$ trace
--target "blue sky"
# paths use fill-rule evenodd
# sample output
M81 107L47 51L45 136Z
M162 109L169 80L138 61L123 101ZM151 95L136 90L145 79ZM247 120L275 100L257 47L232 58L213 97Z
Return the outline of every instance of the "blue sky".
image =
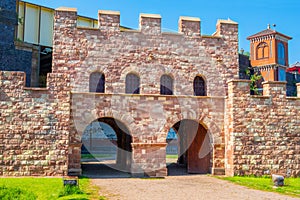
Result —
M233 0L229 1L223 0L179 0L181 1L173 0L109 0L25 0L29 2L53 8L64 6L67 7L74 7L78 9L78 14L80 15L97 18L97 10L113 10L120 11L121 15L121 25L133 28L138 28L139 13L147 13L160 14L162 17L162 26L163 30L178 30L178 22L179 16L189 16L201 18L201 32L205 35L211 35L215 30L217 19L225 19L229 18L239 23L239 41L240 47L249 52L249 43L246 39L247 36L254 34L267 28L267 24L276 24L276 30L293 38L289 43L289 63L292 64L300 60L300 19L299 15L300 7L300 0Z

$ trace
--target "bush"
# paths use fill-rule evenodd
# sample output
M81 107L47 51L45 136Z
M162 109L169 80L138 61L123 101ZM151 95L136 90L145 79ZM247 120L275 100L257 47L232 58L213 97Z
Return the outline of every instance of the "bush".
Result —
M0 186L0 199L3 200L36 200L37 198L34 194L25 190L23 190L19 188L15 188L11 187L9 188L5 186Z

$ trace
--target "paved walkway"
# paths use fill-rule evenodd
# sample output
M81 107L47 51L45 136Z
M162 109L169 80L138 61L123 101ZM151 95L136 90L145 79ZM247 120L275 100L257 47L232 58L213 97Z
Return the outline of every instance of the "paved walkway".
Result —
M174 176L169 176L163 179L151 179L129 178L116 178L119 176L113 176L109 177L105 175L100 179L100 176L92 178L93 183L101 188L101 194L106 196L111 200L184 200L219 199L238 200L255 199L253 200L268 199L276 200L293 199L298 199L287 196L269 192L265 192L246 188L229 182L205 175L197 175L177 174Z

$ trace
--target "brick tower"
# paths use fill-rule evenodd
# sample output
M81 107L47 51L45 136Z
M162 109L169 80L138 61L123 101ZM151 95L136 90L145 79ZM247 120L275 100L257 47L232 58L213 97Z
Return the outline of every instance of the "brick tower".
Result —
M269 24L267 29L248 37L247 39L250 40L250 44L251 64L256 72L260 72L263 77L264 81L286 81L286 69L288 66L288 41L292 39L291 37L287 36L276 31L270 28Z

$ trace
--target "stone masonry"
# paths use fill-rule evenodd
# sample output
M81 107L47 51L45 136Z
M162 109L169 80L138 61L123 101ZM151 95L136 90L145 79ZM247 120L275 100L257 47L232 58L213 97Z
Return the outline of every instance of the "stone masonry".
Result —
M226 100L226 117L225 122L226 126L225 130L226 160L226 175L240 175L249 174L262 175L272 173L290 173L294 176L300 176L300 120L299 116L300 112L300 84L297 84L298 92L298 97L286 97L286 82L263 82L263 96L249 96L250 85L250 81L240 81L232 81L228 82L229 88L229 94Z
M70 106L70 89L69 76L66 74L50 74L48 77L48 86L44 89L34 89L24 87L25 83L25 74L22 72L13 72L1 71L0 74L0 175L3 176L49 176L58 175L60 176L67 175L68 163L67 154L68 156L69 130Z
M53 73L67 73L71 75L72 95L71 115L73 119L70 135L70 148L69 169L73 172L80 171L80 157L81 137L84 129L93 121L99 118L108 117L117 119L123 122L130 131L132 139L132 173L139 173L143 171L155 176L166 176L165 148L168 130L177 122L186 119L194 120L206 126L211 139L210 142L213 147L210 169L212 173L224 173L224 141L223 121L224 117L224 97L226 93L226 81L233 78L238 78L238 46L237 23L225 20L219 20L217 24L217 32L212 36L201 36L200 31L200 18L181 17L179 21L179 33L161 33L161 17L157 15L140 14L140 30L120 31L120 16L118 12L106 11L99 11L99 29L89 29L76 26L77 13L75 9L67 9L63 8L56 10L54 33L53 60ZM89 93L89 78L91 73L97 71L102 72L105 76L105 94ZM125 78L128 73L137 74L140 78L140 95L131 95L125 94ZM174 96L160 96L160 77L165 74L170 75L174 80ZM207 82L207 91L208 97L193 97L193 79L200 74ZM148 153L143 156L140 152L155 152L153 156Z
M264 82L264 96L250 96L249 81L239 80L238 51L238 24L230 20L218 20L215 34L211 36L201 35L200 19L192 17L179 17L179 33L161 33L161 16L152 14L140 14L140 29L120 31L120 13L112 11L99 11L99 29L77 27L77 10L70 8L58 8L55 14L52 73L48 74L47 89L34 89L24 87L25 81L24 73L1 71L0 77L0 175L7 176L81 174L81 159L82 134L87 126L98 119L108 123L122 133L120 145L125 149L130 150L128 154L120 152L118 156L126 157L124 161L132 174L145 174L151 176L166 176L166 137L170 128L185 120L195 121L206 130L206 138L201 146L205 145L210 159L209 172L213 174L260 174L290 171L294 176L299 176L300 154L300 123L299 119L300 101L300 84L297 85L298 97L286 97L284 82ZM92 72L102 72L105 76L105 93L89 93L89 79ZM130 73L136 74L140 79L140 94L125 94L126 75ZM160 79L164 74L174 78L173 95L160 95ZM205 80L207 96L194 96L193 83L196 76L201 76Z

